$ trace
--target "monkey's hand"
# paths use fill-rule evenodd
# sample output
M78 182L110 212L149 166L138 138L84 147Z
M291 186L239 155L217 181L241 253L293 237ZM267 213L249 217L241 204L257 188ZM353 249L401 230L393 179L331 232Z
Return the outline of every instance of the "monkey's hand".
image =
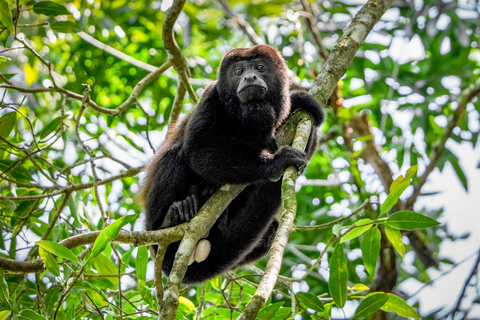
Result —
M183 200L177 201L172 204L169 208L160 229L162 229L177 225L188 221L192 219L198 211L198 201L195 195L191 195Z
M272 181L276 181L280 179L285 171L288 167L293 166L297 169L299 173L302 173L306 166L307 162L305 153L299 150L292 147L285 147L278 152L273 159L273 163L271 167L269 179Z

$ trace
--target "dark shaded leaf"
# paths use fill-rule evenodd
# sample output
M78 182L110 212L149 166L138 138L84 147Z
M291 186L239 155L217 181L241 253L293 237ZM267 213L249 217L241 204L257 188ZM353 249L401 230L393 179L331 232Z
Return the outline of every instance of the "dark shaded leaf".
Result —
M77 23L70 21L58 21L53 23L49 26L55 31L65 33L76 33L82 31L82 29Z
M14 26L12 20L11 12L9 6L7 2L3 0L0 0L0 22L12 33L14 33Z
M378 310L390 299L385 293L381 292L375 292L367 295L365 299L361 301L361 302L356 311L354 317L356 319L360 318L364 318L369 315Z
M48 123L38 134L41 140L45 139L49 134L55 131L59 128L62 119L60 118L62 117L57 117Z
M38 14L41 14L49 16L67 15L71 13L62 5L52 1L40 1L42 2L37 2L33 7L33 11Z
M8 137L11 132L15 126L16 124L16 112L9 112L11 113L4 114L0 119L0 137L4 138Z
M324 310L324 306L320 299L315 295L307 292L308 293L302 292L300 292L296 294L296 296L301 303L308 308L318 312L322 312Z

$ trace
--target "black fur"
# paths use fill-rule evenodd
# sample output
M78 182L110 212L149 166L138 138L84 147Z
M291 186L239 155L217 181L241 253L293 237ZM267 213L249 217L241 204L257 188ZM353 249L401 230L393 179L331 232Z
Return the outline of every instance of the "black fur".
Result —
M271 182L272 178L279 177L286 168L293 165L301 169L316 150L316 130L323 121L324 115L318 103L306 93L296 92L289 93L287 71L284 60L276 49L266 46L256 46L249 49L234 49L223 58L219 72L219 79L207 87L197 106L177 127L173 135L165 142L149 166L144 191L146 214L146 230L153 230L168 227L191 217L194 198L199 209L222 184L248 184L247 188L234 200L211 229L207 238L211 244L211 252L205 261L189 265L183 283L197 283L213 277L224 271L257 260L267 252L272 241L278 225L275 216L281 204L281 180ZM288 146L278 151L274 136L277 129L285 120L290 110L303 109L311 113L316 120L306 154ZM163 271L169 275L179 243L168 246L163 265ZM240 76L234 72L244 70ZM244 92L236 91L248 86Z

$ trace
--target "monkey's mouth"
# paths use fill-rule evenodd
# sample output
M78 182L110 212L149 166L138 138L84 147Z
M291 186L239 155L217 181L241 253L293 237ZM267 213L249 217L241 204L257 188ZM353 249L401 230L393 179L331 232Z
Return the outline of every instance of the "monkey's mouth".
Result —
M264 86L259 84L248 84L246 85L241 87L237 92L239 94L243 92L248 89L250 89L250 91L254 91L261 90L261 92L262 94L266 92L267 90L268 89Z

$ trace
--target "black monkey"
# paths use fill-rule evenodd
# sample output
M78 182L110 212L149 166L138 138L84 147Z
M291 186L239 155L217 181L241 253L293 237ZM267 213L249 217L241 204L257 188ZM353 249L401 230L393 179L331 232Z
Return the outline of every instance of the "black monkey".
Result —
M155 230L172 226L190 220L211 195L223 184L248 184L247 188L232 202L211 229L207 238L211 245L211 251L205 260L193 263L188 267L183 283L197 283L213 277L222 272L259 259L268 251L278 226L275 216L281 204L281 183L279 179L287 167L294 166L302 170L315 151L317 139L316 130L323 121L324 115L320 106L309 94L301 92L289 92L289 83L285 62L277 50L265 45L244 49L235 49L225 55L221 63L218 80L207 87L195 109L182 121L156 154L149 166L143 194L146 212L146 230ZM277 148L275 137L276 130L295 109L302 109L312 114L315 121L306 154L291 147ZM168 275L171 270L179 241L167 247L162 269Z

